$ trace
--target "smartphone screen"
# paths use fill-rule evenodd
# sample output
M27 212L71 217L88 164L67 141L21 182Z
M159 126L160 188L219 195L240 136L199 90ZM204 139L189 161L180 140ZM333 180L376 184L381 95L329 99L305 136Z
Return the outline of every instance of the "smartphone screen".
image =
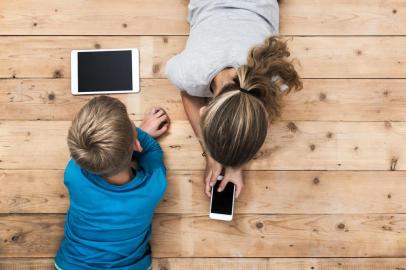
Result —
M228 182L225 188L222 192L217 192L218 188L221 183L221 181L217 181L214 187L213 188L212 198L211 209L211 213L214 213L226 215L232 215L234 195L234 184L230 182Z

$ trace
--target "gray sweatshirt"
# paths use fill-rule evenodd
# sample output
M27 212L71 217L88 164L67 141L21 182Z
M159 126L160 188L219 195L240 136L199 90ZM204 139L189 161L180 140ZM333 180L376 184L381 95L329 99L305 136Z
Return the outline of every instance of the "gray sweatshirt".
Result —
M204 97L211 97L210 84L214 77L223 69L229 67L237 68L246 62L248 51L254 46L261 43L268 37L277 34L279 26L279 9L277 0L191 0L189 4L189 13L188 20L190 24L190 34L185 49L179 54L171 58L166 65L166 74L168 78L179 90L184 91L193 96Z

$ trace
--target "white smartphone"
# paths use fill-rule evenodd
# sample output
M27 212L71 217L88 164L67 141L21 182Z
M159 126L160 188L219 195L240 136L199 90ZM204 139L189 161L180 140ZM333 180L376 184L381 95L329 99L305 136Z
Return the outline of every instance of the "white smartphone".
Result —
M73 95L100 94L134 93L139 91L139 51L135 48L130 48L126 49L109 49L87 50L73 50L71 53L71 90Z
M227 183L225 189L221 192L217 191L220 184L224 176L218 176L216 183L212 189L211 194L211 198L209 218L214 219L227 221L231 221L233 217L234 200L235 194L235 186L232 182Z

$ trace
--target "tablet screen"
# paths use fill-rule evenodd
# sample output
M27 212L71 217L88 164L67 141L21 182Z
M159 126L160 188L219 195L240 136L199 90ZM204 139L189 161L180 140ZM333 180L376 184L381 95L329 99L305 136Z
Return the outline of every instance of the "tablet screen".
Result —
M87 52L78 52L78 92L115 91L132 90L133 86L132 77L132 50L124 50L122 51L109 51Z

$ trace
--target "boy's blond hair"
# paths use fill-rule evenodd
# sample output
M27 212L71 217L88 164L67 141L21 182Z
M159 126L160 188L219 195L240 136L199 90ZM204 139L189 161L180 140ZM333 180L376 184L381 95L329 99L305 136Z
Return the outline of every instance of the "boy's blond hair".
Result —
M80 110L73 121L68 134L68 145L71 156L80 167L98 175L109 176L115 175L130 165L136 133L133 125L127 114L126 106L118 99L106 96L101 96L92 99Z

